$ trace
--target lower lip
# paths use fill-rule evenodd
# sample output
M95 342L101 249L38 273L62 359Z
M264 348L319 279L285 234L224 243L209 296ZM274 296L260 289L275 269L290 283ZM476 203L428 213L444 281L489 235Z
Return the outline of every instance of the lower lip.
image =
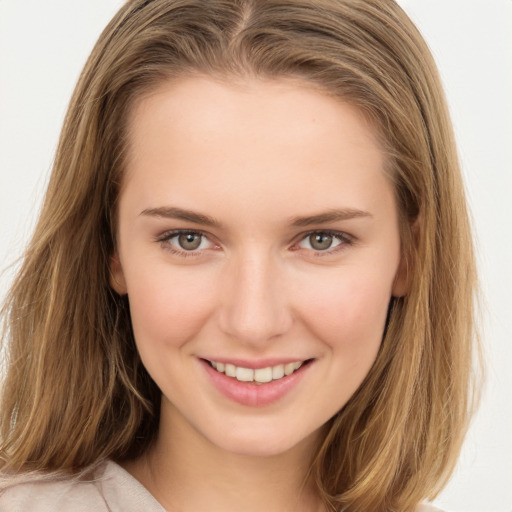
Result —
M292 390L301 380L312 364L312 360L304 364L297 370L293 373L280 379L265 383L257 384L254 382L242 382L217 371L205 360L201 360L202 364L215 387L226 397L240 404L253 407L264 406L272 403L282 398Z

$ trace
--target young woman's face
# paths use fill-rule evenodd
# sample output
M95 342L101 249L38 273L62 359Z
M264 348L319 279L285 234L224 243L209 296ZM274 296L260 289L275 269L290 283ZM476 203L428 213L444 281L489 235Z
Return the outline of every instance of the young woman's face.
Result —
M392 185L383 170L384 157L371 127L354 108L299 81L250 81L232 86L207 78L195 77L168 84L138 102L129 121L130 152L119 204L119 250L112 260L113 287L128 295L135 338L144 365L163 393L161 430L178 423L219 448L243 454L278 454L314 437L321 427L344 406L369 372L381 344L390 297L403 294L398 218Z

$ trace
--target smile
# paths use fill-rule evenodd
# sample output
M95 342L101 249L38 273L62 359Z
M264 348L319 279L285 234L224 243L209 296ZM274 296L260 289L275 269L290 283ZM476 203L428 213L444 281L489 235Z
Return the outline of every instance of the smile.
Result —
M225 360L221 362L210 359L201 358L200 360L211 382L218 391L227 398L245 406L256 407L265 406L282 399L300 385L299 383L311 372L310 368L314 366L315 359L293 360L281 361L276 360L258 361L231 360L229 363ZM258 369L253 366L260 366Z
M300 368L306 361L298 361L255 369L236 366L234 364L224 363L209 360L210 366L220 373L224 373L226 376L231 377L241 382L247 382L266 383L281 379L286 376L290 375Z

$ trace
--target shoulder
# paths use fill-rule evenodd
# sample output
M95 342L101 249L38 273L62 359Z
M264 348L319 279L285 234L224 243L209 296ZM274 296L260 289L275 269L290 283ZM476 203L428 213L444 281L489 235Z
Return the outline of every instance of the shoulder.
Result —
M8 479L4 477L0 485L0 512L138 512L142 509L146 512L166 512L163 508L142 485L119 465L111 461L106 461L78 476L71 478L57 478L46 475L34 475L30 477L19 475Z
M106 505L94 483L73 479L63 480L49 479L48 477L36 476L25 480L18 477L3 485L0 491L0 512L62 512L66 511L81 512L108 512Z
M416 510L416 512L446 512L430 504L420 504Z

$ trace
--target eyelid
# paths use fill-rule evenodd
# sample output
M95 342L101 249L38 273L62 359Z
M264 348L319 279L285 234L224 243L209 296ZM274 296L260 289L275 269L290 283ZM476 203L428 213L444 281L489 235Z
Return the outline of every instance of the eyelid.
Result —
M354 236L342 231L327 229L314 229L300 234L290 249L294 251L303 250L313 253L315 257L331 255L346 248L346 247L354 244L356 240ZM177 236L184 234L196 234L201 236L208 240L211 245L215 248L220 248L219 244L212 241L213 236L201 230L195 229L173 229L165 232L155 237L155 241L159 242L170 252L184 257L199 256L211 248L186 251L166 242ZM340 243L332 248L321 250L310 249L298 247L298 244L313 234L325 234L338 239Z
M292 250L299 250L303 249L312 252L316 258L317 257L331 255L346 248L346 246L353 245L355 242L355 237L343 231L328 229L314 229L299 235L293 245ZM298 244L309 237L314 234L325 234L338 239L341 243L331 248L324 250L307 249L298 247Z
M155 237L155 241L160 242L166 250L174 254L187 257L200 255L211 248L204 249L190 250L188 251L170 243L170 240L180 235L187 234L193 234L201 236L207 240L211 244L213 248L217 248L219 246L212 240L212 236L198 229L176 229L167 231Z

